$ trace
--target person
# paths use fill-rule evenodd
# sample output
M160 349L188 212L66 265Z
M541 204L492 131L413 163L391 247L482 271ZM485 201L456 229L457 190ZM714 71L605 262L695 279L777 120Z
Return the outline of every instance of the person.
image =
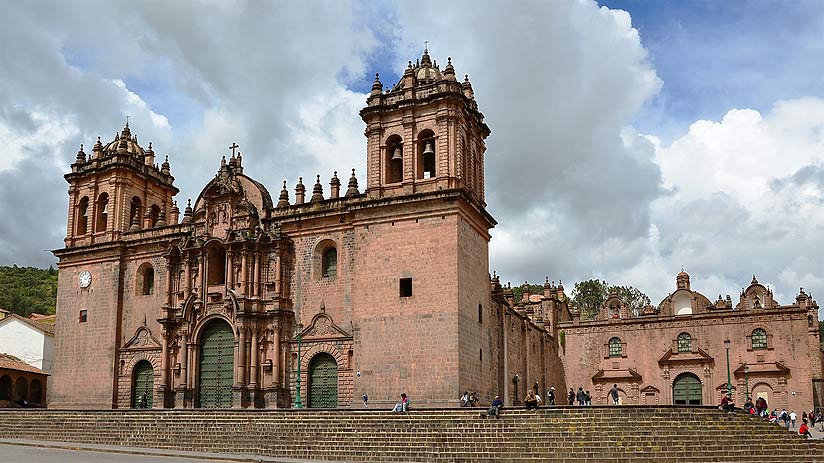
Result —
M581 406L585 405L586 397L585 399L585 394L582 388L580 386L576 395L576 398L578 402L579 406Z
M144 390L139 397L138 402L138 407L141 409L146 409L148 405L147 396L147 394Z
M534 394L532 390L529 390L526 397L524 399L524 403L526 407L526 409L537 409L537 401Z
M779 421L783 421L785 427L789 428L789 415L785 409L781 409L783 410L779 413L778 418Z
M487 416L495 416L498 420L500 413L500 411L503 407L503 403L500 398L497 394L492 402L491 406L486 415Z
M766 401L764 397L758 397L755 403L756 409L758 416L764 416L764 415L767 410L767 405Z
M592 397L589 390L588 389L585 393L585 405L590 406L591 406L591 397Z
M468 398L468 402L471 407L477 407L478 400L477 397L477 393L474 391L470 393Z
M20 407L24 408L28 408L30 407L30 403L27 400L24 394L17 402Z
M536 404L536 408L540 408L540 407L542 404L542 399L539 393L537 391L535 394Z
M802 414L802 422L807 421L808 419L808 415L806 411L805 410Z
M547 405L552 406L556 405L555 404L555 389L556 388L552 387L547 391Z
M802 421L802 424L799 430L799 435L802 435L807 437L808 438L812 438L812 435L809 430L806 419Z
M776 423L778 419L778 417L776 413L777 411L777 409L776 409L769 413L769 414L767 417L770 423Z
M619 392L617 386L617 384L614 384L612 390L611 388L610 394L612 399L613 405L619 405Z
M461 405L461 407L468 407L469 397L468 391L464 391L464 392L460 399Z
M406 394L405 393L401 393L401 400L397 403L396 404L393 410L393 412L407 412L409 408L409 400Z
M789 417L792 427L793 428L797 427L796 426L797 415L795 411L794 410L790 412Z
M734 409L734 403L729 393L726 393L722 398L720 406L721 409L729 413L731 413Z
M363 400L363 404L365 408L368 408L368 395L365 393L364 393L362 398Z
M573 389L574 388L570 388L568 395L567 402L568 400L568 405L574 405L575 401L575 393Z
M754 412L749 411L754 408L754 405L749 397L748 396L744 404L744 410L745 410L749 413L753 414Z

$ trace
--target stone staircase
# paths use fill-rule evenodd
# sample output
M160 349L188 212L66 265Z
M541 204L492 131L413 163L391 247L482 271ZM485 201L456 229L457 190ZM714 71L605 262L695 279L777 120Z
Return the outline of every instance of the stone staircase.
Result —
M252 454L274 457L379 462L520 462L533 461L562 462L755 462L785 460L794 462L824 462L824 441L811 441L762 420L741 414L728 415L712 407L595 406L581 408L565 407L547 408L537 411L505 410L499 419L479 417L480 409L442 409L416 410L403 414L372 410L293 410L271 411L221 410L109 410L102 411L0 410L0 428L6 438L14 438L206 452Z

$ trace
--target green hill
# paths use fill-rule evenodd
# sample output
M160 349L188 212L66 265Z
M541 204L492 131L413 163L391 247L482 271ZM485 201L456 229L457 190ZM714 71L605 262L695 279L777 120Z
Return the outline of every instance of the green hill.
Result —
M27 316L31 313L55 314L58 271L52 268L44 269L29 267L19 267L15 265L10 267L6 266L0 266L0 308L7 310L22 316Z

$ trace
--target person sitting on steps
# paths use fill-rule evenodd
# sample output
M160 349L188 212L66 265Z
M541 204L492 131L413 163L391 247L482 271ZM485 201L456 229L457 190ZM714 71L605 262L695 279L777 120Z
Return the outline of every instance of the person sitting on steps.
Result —
M720 408L726 412L731 413L733 412L734 408L734 403L731 397L731 393L726 393L722 398L721 403L719 408Z
M529 390L527 395L524 399L524 403L526 407L526 409L537 409L538 405L538 402L532 390Z
M485 413L481 413L481 417L491 416L495 416L496 419L499 419L500 411L503 407L503 403L500 398L497 394L492 402L490 409Z
M395 406L392 411L395 412L405 412L409 411L409 406L410 402L408 397L405 393L401 393L401 399Z

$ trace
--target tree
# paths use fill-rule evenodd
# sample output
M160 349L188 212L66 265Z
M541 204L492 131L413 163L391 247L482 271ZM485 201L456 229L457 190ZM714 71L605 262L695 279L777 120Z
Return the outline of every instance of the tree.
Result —
M512 288L515 303L520 302L523 297L523 285L519 285ZM529 284L530 294L543 294L543 285Z
M597 278L575 283L572 294L572 302L580 311L582 318L588 319L593 318L600 308L608 294L608 286L606 282L598 279Z
M15 265L11 267L0 267L0 307L22 316L27 316L31 313L55 314L58 272L29 267L19 267Z
M624 286L610 285L605 281L597 279L590 279L575 284L572 294L572 302L580 311L582 318L587 319L591 319L597 314L600 309L602 304L613 291L618 294L629 308L633 316L637 316L643 308L651 303L649 297L638 289L631 286Z

